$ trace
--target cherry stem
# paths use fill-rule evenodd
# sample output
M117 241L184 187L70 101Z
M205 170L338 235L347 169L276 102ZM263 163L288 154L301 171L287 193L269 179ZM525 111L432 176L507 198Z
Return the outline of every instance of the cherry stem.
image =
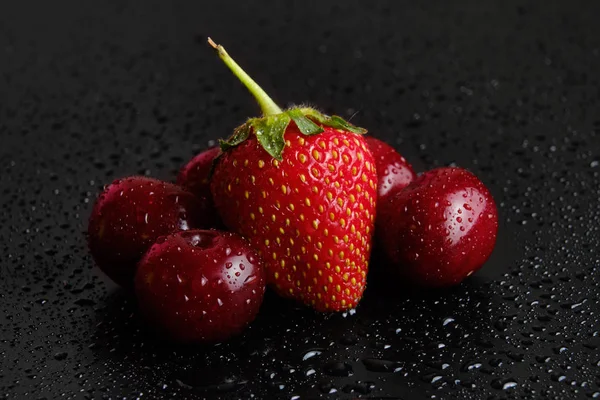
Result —
M265 116L279 114L283 112L282 110L267 94L228 54L223 46L216 44L209 36L208 42L213 48L217 50L218 54L221 59L230 69L234 74L246 87L255 98L260 106Z

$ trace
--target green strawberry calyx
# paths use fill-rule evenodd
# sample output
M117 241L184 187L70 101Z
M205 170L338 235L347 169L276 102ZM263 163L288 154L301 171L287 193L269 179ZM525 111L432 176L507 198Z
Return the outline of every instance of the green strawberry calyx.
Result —
M231 58L223 47L215 43L212 39L208 38L209 44L217 50L219 56L222 60L246 87L255 98L263 112L263 116L249 119L243 124L234 130L233 134L226 140L221 140L220 145L223 152L242 143L253 133L263 148L275 159L282 160L282 155L285 144L284 134L291 121L295 123L301 133L308 136L314 135L324 132L324 126L357 134L365 134L368 130L356 126L335 115L331 116L324 114L313 108L304 106L296 106L283 111L252 78Z

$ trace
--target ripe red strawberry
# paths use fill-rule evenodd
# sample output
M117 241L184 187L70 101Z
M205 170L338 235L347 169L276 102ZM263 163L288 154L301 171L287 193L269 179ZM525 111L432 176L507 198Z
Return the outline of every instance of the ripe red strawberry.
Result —
M335 116L326 116L310 108L293 108L283 111L241 69L227 54L223 48L211 42L223 60L257 99L265 114L263 118L253 118L238 128L230 139L221 143L224 154L217 160L211 182L214 202L226 226L246 237L262 256L267 272L267 281L280 295L293 298L313 307L319 311L336 311L356 307L365 288L372 239L377 193L377 178L374 160L361 134L367 132Z

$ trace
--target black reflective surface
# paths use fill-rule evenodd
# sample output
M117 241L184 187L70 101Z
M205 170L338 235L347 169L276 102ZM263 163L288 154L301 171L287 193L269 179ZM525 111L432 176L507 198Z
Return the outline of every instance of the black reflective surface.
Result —
M530 399L571 399L600 397L599 255L600 226L600 35L598 2L476 2L337 2L264 2L260 3L129 1L84 2L74 1L31 1L2 4L0 23L0 396L7 398L57 399L267 398ZM84 233L95 194L115 177L140 173L170 180L187 159L258 111L252 100L204 42L208 34L221 43L282 104L305 101L344 116L392 144L420 170L453 163L473 170L491 189L499 207L501 223L497 249L484 269L456 289L413 294L397 285L378 284L375 262L365 299L354 314L321 316L269 295L260 316L242 338L212 348L183 348L157 341L136 315L135 303L97 272L86 249Z

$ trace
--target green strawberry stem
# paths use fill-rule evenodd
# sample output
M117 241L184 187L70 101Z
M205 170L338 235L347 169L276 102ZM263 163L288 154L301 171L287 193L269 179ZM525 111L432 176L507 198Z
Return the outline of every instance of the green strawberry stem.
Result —
M217 44L209 37L208 42L213 48L217 50L218 54L221 59L230 69L234 74L246 87L255 98L260 106L265 116L280 114L284 112L251 77L240 67L226 51L224 47Z
M330 116L324 114L313 108L302 106L296 106L285 110L281 109L247 73L231 58L223 47L215 43L212 39L208 37L208 42L218 53L221 59L247 88L257 101L265 116L249 119L236 129L232 135L226 140L221 140L220 145L223 152L239 145L248 139L252 133L267 153L276 159L282 160L282 154L286 144L284 136L289 124L293 121L300 133L307 136L316 135L324 132L324 127L336 129L352 134L366 134L366 129L355 126L336 115Z

